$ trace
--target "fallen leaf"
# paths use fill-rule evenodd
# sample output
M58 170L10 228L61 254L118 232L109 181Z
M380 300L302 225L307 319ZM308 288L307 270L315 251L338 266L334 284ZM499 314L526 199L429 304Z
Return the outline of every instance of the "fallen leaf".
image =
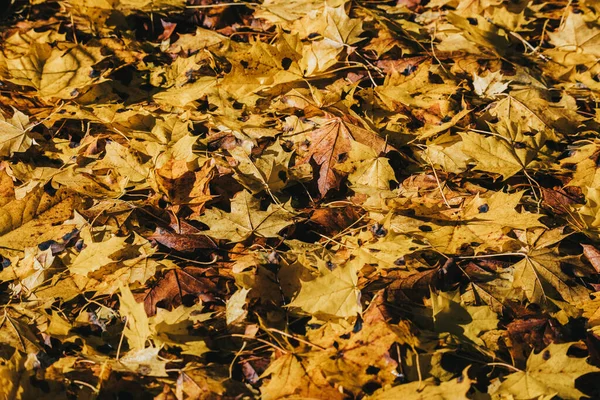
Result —
M287 210L283 206L271 204L266 211L260 211L260 201L247 191L242 191L235 195L231 203L231 212L229 213L213 208L206 210L203 216L196 219L209 226L209 230L205 232L209 236L216 239L227 239L233 242L243 241L253 235L260 237L278 237L278 233L283 229L293 223L291 216L291 212Z
M511 395L518 399L529 399L550 394L554 394L566 398L580 398L583 394L575 386L575 380L579 377L588 373L600 372L600 369L587 363L585 358L568 357L567 352L574 343L564 343L562 344L552 344L537 354L532 353L527 361L527 366L525 370L509 374L493 393L499 395Z
M351 150L352 142L357 141L368 145L374 149L376 153L380 153L384 151L386 146L385 140L374 133L355 125L351 125L338 118L329 121L327 124L311 132L306 136L309 142L306 154L300 158L299 163L308 163L311 159L318 165L319 169L318 190L323 197L330 189L338 189L342 179L342 174L336 172L335 168L337 164L343 162L345 158Z
M323 271L323 274L310 281L303 282L300 291L289 305L291 307L298 308L307 313L314 314L321 314L343 318L355 316L362 311L362 307L360 303L360 291L357 287L357 268L356 263L351 262L346 265L338 267L332 271Z

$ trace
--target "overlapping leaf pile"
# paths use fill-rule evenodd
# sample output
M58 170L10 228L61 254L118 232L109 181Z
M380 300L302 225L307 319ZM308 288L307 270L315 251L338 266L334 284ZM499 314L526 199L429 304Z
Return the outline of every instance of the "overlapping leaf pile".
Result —
M436 0L428 1L266 0L257 3L168 0L35 0L14 3L3 15L0 60L0 256L0 390L6 399L111 398L204 399L229 398L526 399L600 397L595 374L600 371L600 110L600 6L593 0L575 2Z

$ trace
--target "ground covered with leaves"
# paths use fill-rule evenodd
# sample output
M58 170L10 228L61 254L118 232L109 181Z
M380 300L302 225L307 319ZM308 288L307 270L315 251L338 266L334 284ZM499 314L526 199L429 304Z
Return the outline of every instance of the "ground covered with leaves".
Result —
M10 399L373 399L554 399L599 398L600 344L600 122L600 8L597 1L399 0L395 1L289 0L223 3L201 0L33 0L12 2L1 14L0 76L0 397Z

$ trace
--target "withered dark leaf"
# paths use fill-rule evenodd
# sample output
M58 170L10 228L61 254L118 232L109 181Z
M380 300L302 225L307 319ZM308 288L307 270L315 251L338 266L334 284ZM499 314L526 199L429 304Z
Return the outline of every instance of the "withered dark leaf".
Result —
M172 269L168 271L157 281L155 285L142 293L136 294L136 301L143 301L146 312L149 316L155 315L158 306L168 309L179 306L186 301L186 297L192 301L199 299L203 301L211 301L215 299L217 284L214 282L219 278L209 276L213 269L190 266L189 267Z

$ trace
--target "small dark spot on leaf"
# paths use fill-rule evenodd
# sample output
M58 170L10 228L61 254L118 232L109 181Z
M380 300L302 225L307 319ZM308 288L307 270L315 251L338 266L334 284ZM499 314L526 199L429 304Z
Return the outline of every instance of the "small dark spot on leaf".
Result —
M371 230L374 236L375 235L377 237L383 237L387 235L387 229L386 229L383 227L384 226L377 223L373 225L372 224Z
M75 229L70 232L64 235L63 235L61 239L66 242L70 240L76 236L79 232L79 230L77 229Z
M399 257L401 258L396 259L394 262L395 265L400 266L404 266L406 263L404 257Z
M290 57L286 57L281 60L282 67L283 69L287 71L290 67L292 63L292 59L288 58Z
M248 68L249 64L247 61L243 60L241 60L240 63L244 68Z
M446 123L451 121L453 119L449 116L444 116L441 120L442 123Z
M81 239L79 239L74 246L77 251L79 251L83 250L84 246L84 241Z
M38 243L38 248L42 251L44 251L48 249L51 245L57 243L53 240L48 240L43 242L39 244Z
M338 159L337 161L341 163L345 161L348 157L348 154L346 153L342 153L338 155Z
M1 271L11 265L11 261L7 258L4 258L4 257L0 255L0 271Z
M422 225L418 227L418 229L424 232L431 232L433 230L431 226L426 225Z
M414 65L409 65L402 71L402 75L407 76L411 74L416 70L416 66Z
M514 145L515 149L523 149L527 147L525 143L521 142L514 142Z
M288 152L292 151L294 144L293 142L289 140L286 140L281 144L284 151Z
M306 37L311 40L312 40L317 38L321 36L319 33L315 32L311 33Z
M551 358L551 354L549 350L545 350L543 353L542 358L547 361L548 360Z
M489 205L487 204L483 204L478 207L478 211L481 213L487 213L489 210Z
M457 381L458 383L462 383L464 379L462 375L458 377L457 376Z
M89 74L89 77L95 79L93 78L98 78L100 75L100 71L96 70L97 69L92 69Z
M469 23L469 24L474 25L478 25L478 23L477 19L472 17L468 17L467 19Z
M370 365L366 370L366 373L370 375L376 375L380 370L380 368Z
M331 261L327 261L326 264L327 267L330 271L334 269L335 267L335 266Z

